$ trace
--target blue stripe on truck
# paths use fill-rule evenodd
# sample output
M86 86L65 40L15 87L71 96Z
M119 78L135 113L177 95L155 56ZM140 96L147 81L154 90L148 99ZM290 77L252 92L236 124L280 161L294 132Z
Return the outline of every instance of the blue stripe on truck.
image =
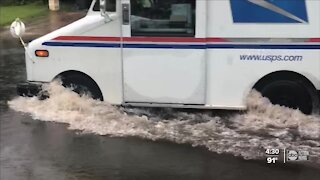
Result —
M207 47L208 49L213 48L232 49L320 49L320 45L287 45L289 44L284 45L276 44L278 45L272 44L274 45L266 44L214 44L210 45L211 44L207 45Z
M123 43L123 48L143 48L166 49L320 49L320 44L310 44L306 45L300 44L302 45L290 44L133 44L125 43L124 45ZM43 45L48 46L74 47L88 47L109 48L120 48L122 44L118 43L97 43L77 42L44 42Z

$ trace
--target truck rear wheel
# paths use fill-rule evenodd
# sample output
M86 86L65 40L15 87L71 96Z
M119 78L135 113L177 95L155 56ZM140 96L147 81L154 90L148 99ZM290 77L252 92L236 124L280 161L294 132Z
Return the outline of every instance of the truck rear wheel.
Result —
M316 90L312 87L310 87L301 81L286 79L279 80L276 80L272 82L266 83L259 85L255 88L260 92L261 92L262 96L267 97L273 104L277 104L291 108L298 109L302 112L306 114L310 114L318 111L319 101Z
M72 75L64 76L60 77L62 81L63 86L68 87L66 88L71 88L72 90L80 95L84 95L84 94L88 95L94 99L98 99L102 101L103 99L102 94L99 88L95 82L89 77L81 75L74 74L70 74Z

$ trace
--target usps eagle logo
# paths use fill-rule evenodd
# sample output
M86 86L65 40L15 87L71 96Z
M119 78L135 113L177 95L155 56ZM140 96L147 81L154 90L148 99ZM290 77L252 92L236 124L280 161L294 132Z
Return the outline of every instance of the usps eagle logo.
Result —
M308 19L306 5L305 0L230 0L233 19L234 23L308 23Z

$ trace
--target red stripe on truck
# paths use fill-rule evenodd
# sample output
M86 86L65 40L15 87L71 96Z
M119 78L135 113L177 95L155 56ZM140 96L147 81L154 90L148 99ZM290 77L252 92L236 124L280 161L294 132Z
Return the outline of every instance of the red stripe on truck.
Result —
M312 38L308 39L307 43L308 42L320 42L320 38Z
M79 41L119 41L122 39L119 37L112 37L96 36L60 36L53 39L54 40L62 40Z

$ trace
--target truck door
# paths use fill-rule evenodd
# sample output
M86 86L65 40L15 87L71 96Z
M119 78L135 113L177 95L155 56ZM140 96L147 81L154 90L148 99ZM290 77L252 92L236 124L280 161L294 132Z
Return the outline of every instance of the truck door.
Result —
M205 45L204 38L196 38L196 19L197 14L196 9L196 0L122 0L122 38L124 101L135 103L164 103L187 104L205 104Z

